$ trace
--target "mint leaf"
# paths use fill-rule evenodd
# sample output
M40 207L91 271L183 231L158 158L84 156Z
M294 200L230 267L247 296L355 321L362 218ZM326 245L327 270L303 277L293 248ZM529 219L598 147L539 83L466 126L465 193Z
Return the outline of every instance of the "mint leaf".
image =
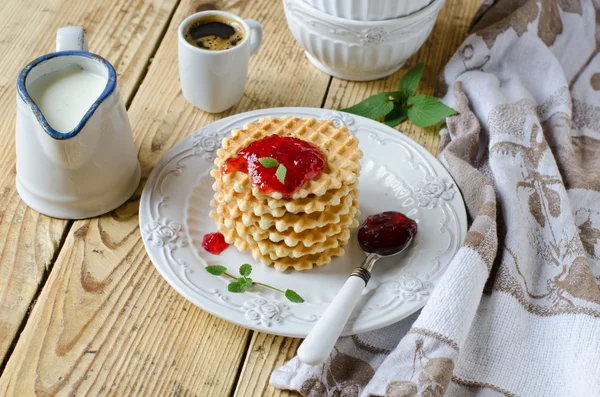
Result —
M285 178L287 171L286 167L282 164L279 164L279 165L276 171L276 176L279 181L283 184L285 180Z
M304 299L294 291L289 289L288 288L285 292L285 297L292 302L299 303L303 303L304 301Z
M252 286L253 282L254 281L250 278L244 277L238 277L236 283L238 283L242 291L251 286Z
M400 104L396 104L395 109L391 112L384 118L383 123L391 127L395 127L396 126L408 118L407 109L406 107Z
M252 286L253 282L251 278L242 277L238 277L236 283L240 285L241 291L242 291L251 286Z
M394 109L394 103L390 101L390 97L389 93L380 93L369 97L354 106L341 110L345 112L358 115L376 120L383 118Z
M394 107L399 103L403 103L405 106L406 99L402 94L400 91L394 91L390 92L387 92L381 93L387 96L389 100L395 102Z
M456 114L456 111L440 102L437 98L425 95L416 95L408 99L407 104L409 105L408 112L408 119L414 124L421 127L427 127L437 123L446 117Z
M402 95L406 98L414 95L417 89L422 76L424 65L423 63L419 63L405 74L401 79L399 83L398 89Z
M240 284L239 281L235 281L228 284L228 291L236 293L243 292L245 288L245 287Z
M248 264L244 264L239 268L239 272L242 276L246 277L249 276L252 271L252 266Z
M217 276L219 276L223 274L227 271L227 268L223 266L217 265L206 266L205 270L211 274Z
M265 158L261 158L258 160L264 167L269 168L274 168L278 166L280 164L279 163L276 159L268 157L263 157Z

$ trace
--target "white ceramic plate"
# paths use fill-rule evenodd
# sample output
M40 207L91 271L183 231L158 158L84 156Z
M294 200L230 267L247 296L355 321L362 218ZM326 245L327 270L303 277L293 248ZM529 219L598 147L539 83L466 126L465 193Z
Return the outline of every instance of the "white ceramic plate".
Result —
M262 117L288 115L333 120L336 125L346 125L359 140L364 154L360 179L360 223L370 214L388 210L401 211L418 222L418 233L410 248L399 256L380 260L376 265L369 285L345 329L343 334L353 334L377 329L403 319L423 306L449 262L459 247L466 233L466 213L461 195L447 171L429 152L397 131L375 121L331 110L314 108L276 108L259 110L232 116L206 126L185 139L168 152L152 172L145 186L140 203L140 223L143 239L150 258L162 276L184 297L199 307L219 317L248 328L284 336L305 337L355 267L361 264L364 257L355 240L355 230L343 256L323 267L304 272L280 273L253 260L249 253L240 253L232 246L216 257L201 248L202 236L217 229L209 215L213 181L209 174L217 148L230 131ZM243 293L230 293L227 289L228 279L211 275L203 269L210 264L224 265L235 275L243 262L253 265L252 279L284 289L293 289L305 299L305 303L290 303L281 294L256 286Z

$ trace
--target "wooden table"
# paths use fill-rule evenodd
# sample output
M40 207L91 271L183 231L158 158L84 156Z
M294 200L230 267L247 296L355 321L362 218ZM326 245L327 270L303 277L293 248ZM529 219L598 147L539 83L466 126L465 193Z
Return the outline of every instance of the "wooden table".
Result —
M146 255L138 225L138 202L145 179L159 159L176 143L195 130L219 118L253 109L284 106L339 108L349 106L374 93L392 89L409 66L424 60L426 67L420 92L432 94L437 75L464 38L470 21L478 6L478 0L448 0L430 37L420 51L408 61L405 68L387 79L363 83L343 81L326 75L311 66L287 29L281 0L216 0L212 2L187 0L52 0L46 1L6 0L0 1L0 275L0 395L21 396L79 395L160 396L258 396L291 395L268 386L270 372L292 357L300 341L247 330L214 317L185 301L161 278ZM98 218L73 222L48 218L30 209L20 200L15 187L15 81L20 68L39 55L53 51L56 30L63 25L83 25L87 30L91 50L107 58L117 70L122 95L127 106L142 167L142 184L129 202L113 212ZM266 37L260 51L252 58L245 96L234 108L222 114L209 115L193 107L183 98L178 79L176 28L185 17L197 11L217 7L262 22ZM398 129L435 153L438 139L435 129L421 129L404 122Z

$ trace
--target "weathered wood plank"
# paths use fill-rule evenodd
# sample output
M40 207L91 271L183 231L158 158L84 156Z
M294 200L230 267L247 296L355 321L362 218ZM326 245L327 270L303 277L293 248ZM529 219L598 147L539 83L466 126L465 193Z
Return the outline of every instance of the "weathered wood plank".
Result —
M446 3L441 12L431 35L420 51L408 60L404 68L388 78L370 82L351 82L333 78L324 107L337 109L350 106L375 93L396 89L400 77L411 67L420 62L425 62L425 70L418 93L433 94L438 75L458 46L465 39L467 28L479 5L478 0L453 0ZM268 384L271 372L293 356L301 340L254 333L235 393L236 397L249 397L259 395L256 391L261 391L266 396L284 396L299 395L294 392L276 390ZM424 129L405 122L398 129L433 153L437 153L439 137L434 127ZM311 67L307 60L303 60L306 68Z
M68 223L41 215L30 209L20 200L15 187L15 147L14 143L15 115L15 83L19 70L35 57L54 50L56 29L64 25L81 25L87 28L91 49L102 55L115 65L124 101L129 101L164 30L178 0L91 0L87 1L63 0L43 1L3 0L0 5L0 55L0 107L3 111L0 117L0 370L25 318L31 304L52 265L53 259L64 239L63 234Z
M139 231L137 213L140 189L132 200L111 214L92 220L75 222L28 322L0 380L0 394L24 396L35 395L178 395L225 396L232 391L250 335L249 331L217 319L191 305L170 288L155 270L145 254ZM144 179L169 148L196 129L220 117L256 108L283 106L320 106L330 78L311 67L306 67L303 54L288 33L280 0L228 1L216 2L225 8L241 15L258 19L265 27L265 43L252 60L246 95L238 105L225 114L209 115L193 108L182 96L178 80L176 29L181 20L206 4L185 0L180 4L145 78L130 107L129 113L140 155Z
M298 393L286 390L278 390L269 385L268 381L272 371L279 367L292 358L293 358L299 345L302 340L297 338L289 338L271 335L259 332L253 332L252 338L247 352L244 364L235 392L234 397L249 396L275 397L298 396Z

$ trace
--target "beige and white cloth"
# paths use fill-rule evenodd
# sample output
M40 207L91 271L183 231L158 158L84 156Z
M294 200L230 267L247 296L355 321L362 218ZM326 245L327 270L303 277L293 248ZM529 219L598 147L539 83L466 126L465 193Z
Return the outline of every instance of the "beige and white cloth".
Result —
M473 34L461 45L442 74L443 101L461 113L447 120L448 129L442 130L441 161L450 170L466 201L470 224L467 238L421 313L382 330L340 339L330 360L318 368L303 365L295 358L272 374L271 383L278 388L297 389L305 396L463 396L600 396L600 90L600 13L596 3L586 0L501 0L485 2L472 27Z

